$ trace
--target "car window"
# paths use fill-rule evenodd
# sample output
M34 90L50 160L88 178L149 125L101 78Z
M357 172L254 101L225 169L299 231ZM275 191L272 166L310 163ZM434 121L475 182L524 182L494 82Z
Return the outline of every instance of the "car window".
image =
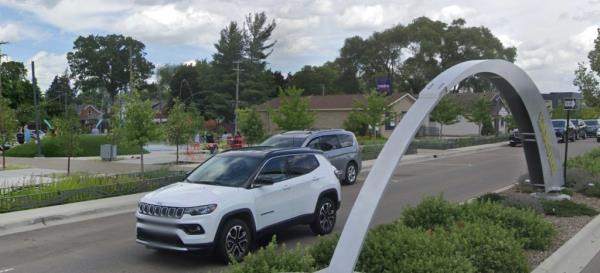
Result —
M340 148L340 144L338 139L337 136L333 135L324 135L326 136L321 136L319 142L320 149L323 151L328 151Z
M270 181L276 183L287 179L287 174L286 170L287 166L287 157L276 157L267 161L267 162L262 169L258 176L258 179Z
M288 157L288 165L287 172L289 178L299 176L310 173L318 167L319 163L315 156L311 154L304 154L300 155L294 155Z
M223 155L219 155L211 158L202 164L187 177L186 181L193 183L203 183L237 187L242 186L257 169L261 160L261 159L253 157L238 157Z
M311 140L307 145L308 148L315 149L320 149L319 138L314 138L316 139Z
M553 127L558 128L565 127L565 121L559 120L554 120L552 121Z
M301 147L301 146L305 139L305 137L304 137L276 135L269 138L262 143L261 142L261 146L270 146L282 148L285 147Z
M339 134L338 137L340 142L340 146L343 148L345 147L349 147L353 146L354 143L353 138L351 135L347 134Z

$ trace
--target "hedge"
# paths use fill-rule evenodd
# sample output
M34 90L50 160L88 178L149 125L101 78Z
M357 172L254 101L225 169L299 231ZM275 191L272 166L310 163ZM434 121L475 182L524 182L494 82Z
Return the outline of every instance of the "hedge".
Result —
M78 152L75 156L100 156L100 145L105 144L111 144L107 136L99 135L80 135L80 148ZM65 149L56 138L48 136L42 139L42 150L45 157L66 157ZM37 152L37 144L33 141L28 143L16 146L7 151L6 156L13 157L34 157ZM117 150L118 155L140 154L140 148L129 144L119 143ZM144 150L145 153L148 152Z

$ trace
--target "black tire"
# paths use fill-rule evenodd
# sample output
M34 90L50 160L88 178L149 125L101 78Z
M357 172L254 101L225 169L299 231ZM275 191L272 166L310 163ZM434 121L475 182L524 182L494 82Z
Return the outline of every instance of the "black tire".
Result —
M509 145L511 147L515 147L516 145L516 143L510 142Z
M358 169L356 163L350 161L346 167L344 180L344 184L349 185L355 184L357 180L358 174Z
M335 202L331 198L327 197L322 197L319 201L317 205L313 222L310 225L311 230L316 234L321 235L325 235L331 233L334 229L337 217L337 210Z
M216 256L223 262L228 263L234 261L241 262L248 253L253 243L251 231L247 223L242 220L234 218L227 221L223 226L219 235L217 245L215 251Z
M597 138L597 142L600 142L600 138Z

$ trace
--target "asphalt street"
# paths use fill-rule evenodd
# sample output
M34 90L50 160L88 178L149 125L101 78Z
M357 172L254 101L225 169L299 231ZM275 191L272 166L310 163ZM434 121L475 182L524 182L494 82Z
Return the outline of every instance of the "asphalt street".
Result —
M135 219L132 212L113 216L57 226L0 237L0 272L20 273L53 272L61 273L80 272L219 272L227 268L213 261L211 257L203 257L193 254L160 252L148 249L135 243ZM416 204L425 196L443 194L445 198L455 201L462 201L486 192L497 190L515 182L517 177L527 172L522 148L512 148L508 146L445 158L438 158L426 162L403 164L399 166L385 195L380 204L373 223L375 225L392 221L398 218L403 207ZM293 247L297 244L309 244L317 239L306 226L299 226L277 233L277 240ZM363 172L357 185L343 187L343 201L335 231L340 232L367 173ZM578 155L600 145L593 140L588 139L569 144L569 156Z

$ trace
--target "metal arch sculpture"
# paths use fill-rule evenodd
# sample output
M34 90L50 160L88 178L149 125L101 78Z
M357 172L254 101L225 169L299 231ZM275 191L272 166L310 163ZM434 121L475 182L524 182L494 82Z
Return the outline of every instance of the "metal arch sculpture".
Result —
M560 190L564 183L562 171L558 157L559 151L550 118L544 102L535 84L524 71L512 63L502 60L474 60L458 64L443 72L430 82L421 92L418 99L405 115L393 132L377 158L357 198L345 225L329 266L319 272L336 273L351 273L354 269L375 211L394 171L416 134L423 121L451 88L470 76L477 75L488 79L494 83L505 100L523 137L523 145L531 182L544 185L546 192Z

